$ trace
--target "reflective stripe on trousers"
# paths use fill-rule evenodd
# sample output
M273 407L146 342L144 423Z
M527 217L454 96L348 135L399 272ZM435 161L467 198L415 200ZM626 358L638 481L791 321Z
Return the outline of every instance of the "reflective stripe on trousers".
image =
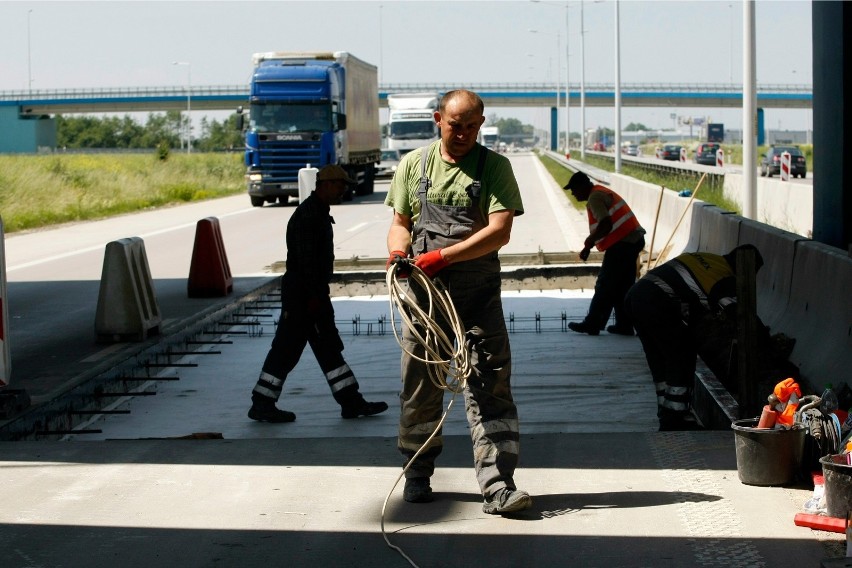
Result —
M473 453L476 475L482 494L487 496L504 487L514 488L513 475L518 462L519 439L518 418L510 387L511 367L510 345L504 319L500 294L500 274L472 274L447 271L437 275L447 287L467 331L466 341L471 351L472 374L464 391L465 407L473 445ZM406 350L420 357L425 349L415 341L412 331L404 329L401 361L402 387L400 394L401 412L398 447L407 462L433 432L443 412L444 391L431 383L426 365L407 354ZM442 450L443 440L439 432L430 446L409 468L406 477L430 477L434 471L435 460ZM409 289L419 301L423 302L424 292L411 284Z

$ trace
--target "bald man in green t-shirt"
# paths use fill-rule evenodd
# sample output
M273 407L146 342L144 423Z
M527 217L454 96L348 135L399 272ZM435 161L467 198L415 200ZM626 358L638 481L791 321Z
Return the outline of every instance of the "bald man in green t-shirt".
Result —
M464 389L467 417L471 429L476 475L484 500L483 511L490 514L514 513L532 506L529 494L516 488L513 477L517 463L519 443L518 417L510 386L511 352L501 304L501 282L498 250L509 242L513 219L524 212L519 188L508 159L477 144L477 134L485 120L482 98L469 91L459 90L445 94L434 117L441 133L441 140L405 155L394 176L385 203L393 208L393 218L387 239L389 255L388 267L410 257L428 277L438 280L447 288L464 327L473 371ZM403 497L408 502L421 503L433 501L430 479L443 443L441 435L435 436L427 450L411 461L438 425L443 409L443 390L432 383L426 364L419 360L425 352L412 329L403 329L401 409L398 448L409 463ZM410 282L409 293L422 307L429 301L423 288ZM444 332L452 338L451 328L444 323Z

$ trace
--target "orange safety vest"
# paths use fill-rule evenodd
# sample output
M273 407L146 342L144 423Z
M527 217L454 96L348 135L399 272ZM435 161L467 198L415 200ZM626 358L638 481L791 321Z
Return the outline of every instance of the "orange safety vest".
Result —
M593 191L599 191L607 193L612 196L612 202L608 210L608 215L611 219L613 224L611 231L601 239L595 243L596 248L602 252L641 226L631 209L623 198L613 191L600 185L594 185ZM590 232L594 232L597 227L600 220L596 219L592 213L591 209L587 208L587 212L589 220Z

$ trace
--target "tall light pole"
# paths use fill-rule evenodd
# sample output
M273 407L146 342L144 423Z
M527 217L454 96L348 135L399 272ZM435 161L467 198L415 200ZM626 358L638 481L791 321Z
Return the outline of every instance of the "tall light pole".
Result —
M382 20L383 8L383 4L379 4L379 58L378 81L380 85L382 82L383 58L383 24Z
M570 94L569 71L569 59L570 55L569 42L570 35L569 30L569 4L566 0L565 7L565 27L566 47L565 64L565 115L566 137L566 152L570 152Z
M561 37L559 32L556 32L557 44L557 68L556 97L555 110L556 108L556 119L555 130L554 143L557 148L551 148L553 149L557 149L559 140L559 122L558 113L560 106L560 96L561 76L560 72L561 64ZM547 34L547 32L540 32L539 30L531 29L530 28L529 33L542 33Z
M580 0L580 15L581 59L581 90L580 95L581 117L581 122L580 126L581 134L580 146L581 152L581 159L585 159L585 76L584 37L585 33L584 26L584 18L583 9L584 1Z
M616 140L615 163L615 173L621 173L621 154L620 150L621 138L621 89L620 66L620 28L619 5L619 0L615 0L615 87L614 91L615 101L615 134Z
M187 66L187 110L186 133L186 150L187 154L191 154L191 66L190 62L181 62L175 61L172 65Z
M32 89L32 83L31 60L31 45L30 22L30 17L33 11L32 9L29 9L27 15L27 48L28 70L28 89L31 93Z
M569 41L570 37L569 18L569 2L565 1L564 5L565 11L565 35L566 39L565 52L565 92L564 90L565 110L566 150L570 149L570 94L569 71L570 44ZM541 0L530 0L531 2L546 5L548 3ZM555 8L557 6L553 4Z

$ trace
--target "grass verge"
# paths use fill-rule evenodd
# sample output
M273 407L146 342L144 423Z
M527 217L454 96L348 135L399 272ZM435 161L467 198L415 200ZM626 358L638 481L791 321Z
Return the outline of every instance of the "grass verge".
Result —
M32 156L0 155L0 212L6 233L75 221L92 220L152 208L237 194L244 190L242 154L172 154L164 161L153 154L60 154Z

